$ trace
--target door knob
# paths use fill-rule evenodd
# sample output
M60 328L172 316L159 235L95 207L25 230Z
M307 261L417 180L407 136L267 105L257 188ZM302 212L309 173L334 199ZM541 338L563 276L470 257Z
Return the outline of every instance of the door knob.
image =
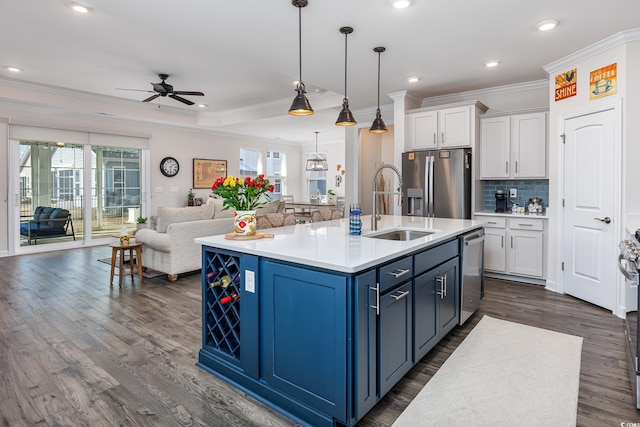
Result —
M611 223L611 218L607 217L603 218L593 218L596 220L603 222L607 224Z

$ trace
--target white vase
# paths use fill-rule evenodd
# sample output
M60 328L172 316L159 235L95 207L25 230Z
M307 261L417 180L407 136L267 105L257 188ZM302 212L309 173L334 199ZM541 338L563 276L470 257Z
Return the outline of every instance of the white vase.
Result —
M255 235L257 227L256 224L256 210L240 211L235 210L234 213L234 234L241 236L248 236Z

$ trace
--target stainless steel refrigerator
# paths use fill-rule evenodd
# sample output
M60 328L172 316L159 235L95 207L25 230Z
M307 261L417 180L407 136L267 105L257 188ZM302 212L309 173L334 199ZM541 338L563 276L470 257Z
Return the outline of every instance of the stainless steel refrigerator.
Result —
M471 219L471 183L472 179L471 162L471 149L452 149L446 150L416 151L403 153L402 166L403 196L402 212L406 216L421 216L462 219Z

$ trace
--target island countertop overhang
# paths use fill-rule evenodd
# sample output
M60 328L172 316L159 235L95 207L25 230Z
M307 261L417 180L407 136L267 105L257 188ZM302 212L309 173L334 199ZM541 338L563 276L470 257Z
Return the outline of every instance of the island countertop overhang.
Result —
M196 238L194 242L206 246L291 262L303 265L345 273L356 273L376 266L384 262L427 248L483 226L484 221L383 215L378 223L378 231L393 229L400 227L435 230L433 234L408 241L394 241L365 237L371 232L370 223L371 216L363 217L362 235L350 235L348 218L276 228L261 231L275 234L275 238L266 238L255 240L228 240L222 235Z

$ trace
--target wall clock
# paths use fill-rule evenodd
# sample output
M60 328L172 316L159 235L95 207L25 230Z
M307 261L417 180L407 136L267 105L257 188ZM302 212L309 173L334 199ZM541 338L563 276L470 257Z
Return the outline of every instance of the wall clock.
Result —
M168 177L172 177L176 175L179 171L179 163L175 158L171 157L166 157L160 161L160 169L163 175Z

